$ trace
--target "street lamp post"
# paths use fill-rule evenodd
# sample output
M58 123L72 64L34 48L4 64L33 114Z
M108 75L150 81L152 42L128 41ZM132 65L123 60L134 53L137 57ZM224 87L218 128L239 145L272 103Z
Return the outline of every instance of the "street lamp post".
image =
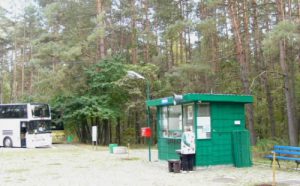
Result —
M127 71L127 76L133 79L144 79L146 82L146 99L147 101L150 100L150 86L149 82L145 77L134 71ZM152 137L151 137L149 138L148 139L148 152L149 156L148 156L150 163L151 161L151 145ZM151 107L147 106L147 127L151 128L150 127L150 108Z

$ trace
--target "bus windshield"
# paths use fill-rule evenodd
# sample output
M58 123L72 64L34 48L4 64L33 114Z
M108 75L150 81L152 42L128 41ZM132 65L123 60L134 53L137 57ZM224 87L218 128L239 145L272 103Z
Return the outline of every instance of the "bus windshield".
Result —
M47 133L51 132L51 121L49 120L32 120L34 121L30 121L28 125L28 132L29 134L38 133Z
M48 105L46 104L31 104L32 117L36 118L37 117L50 117L50 110Z

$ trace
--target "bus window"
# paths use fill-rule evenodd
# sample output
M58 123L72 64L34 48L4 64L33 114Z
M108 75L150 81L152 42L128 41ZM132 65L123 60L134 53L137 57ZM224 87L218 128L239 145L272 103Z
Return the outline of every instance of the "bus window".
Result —
M32 104L31 106L32 116L35 117L50 117L50 112L49 112L50 110L47 104Z
M26 105L2 105L0 108L0 118L7 119L16 118L14 119L21 118L27 118L27 109Z
M29 134L38 133L47 133L51 131L50 125L51 127L51 121L47 120L33 120L35 121L30 121L28 127L28 132Z

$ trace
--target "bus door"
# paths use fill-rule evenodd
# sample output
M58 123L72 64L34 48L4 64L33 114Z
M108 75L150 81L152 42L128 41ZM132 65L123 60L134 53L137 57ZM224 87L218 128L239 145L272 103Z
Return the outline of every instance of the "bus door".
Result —
M21 143L21 147L26 147L26 134L27 130L28 122L24 121L21 121L20 124L20 135Z

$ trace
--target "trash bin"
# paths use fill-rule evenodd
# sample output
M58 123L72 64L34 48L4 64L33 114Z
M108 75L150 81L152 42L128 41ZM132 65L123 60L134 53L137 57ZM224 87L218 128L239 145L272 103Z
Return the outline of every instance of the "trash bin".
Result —
M171 160L168 160L168 164L169 172L180 173L181 168L181 164L180 160L173 159L169 159Z
M68 136L67 137L67 142L69 143L73 142L73 137L74 136L70 135Z
M113 148L118 146L118 144L109 144L109 152L112 153L113 153Z

